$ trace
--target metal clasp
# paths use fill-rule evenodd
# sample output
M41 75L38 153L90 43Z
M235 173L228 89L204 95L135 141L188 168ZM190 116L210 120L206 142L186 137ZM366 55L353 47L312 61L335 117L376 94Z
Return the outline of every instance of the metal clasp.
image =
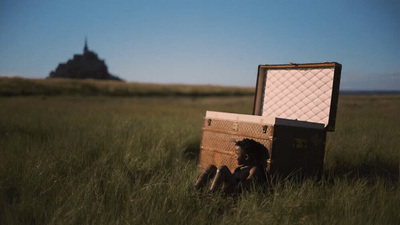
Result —
M263 133L266 133L268 129L268 126L266 124L263 128Z

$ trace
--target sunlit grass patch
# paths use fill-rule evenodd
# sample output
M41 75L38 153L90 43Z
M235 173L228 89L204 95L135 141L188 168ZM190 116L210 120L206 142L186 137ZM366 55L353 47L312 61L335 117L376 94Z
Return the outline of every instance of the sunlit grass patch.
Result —
M45 96L62 95L85 96L189 96L193 97L208 96L249 96L254 94L255 89L251 87L233 87L210 85L195 85L173 84L140 83L136 82L128 82L85 79L66 79L62 78L42 79L34 79L14 78L0 77L0 96L33 96L38 95Z

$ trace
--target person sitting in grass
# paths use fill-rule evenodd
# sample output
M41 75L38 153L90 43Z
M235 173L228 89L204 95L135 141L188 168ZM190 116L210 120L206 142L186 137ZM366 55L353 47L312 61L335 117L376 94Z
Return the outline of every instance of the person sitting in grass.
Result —
M251 182L255 181L258 183L263 183L267 180L266 171L266 162L269 157L267 149L265 146L251 139L245 139L235 142L235 149L237 160L239 166L235 169L233 175L226 165L217 168L215 165L209 165L199 177L194 185L197 190L203 188L213 177L214 179L210 187L211 191L221 190L226 193L238 193L246 189L250 186Z

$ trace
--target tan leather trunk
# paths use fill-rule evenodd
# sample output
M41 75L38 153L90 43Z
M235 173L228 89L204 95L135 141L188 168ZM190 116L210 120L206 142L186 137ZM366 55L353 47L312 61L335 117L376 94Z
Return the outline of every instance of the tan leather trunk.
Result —
M260 142L267 147L269 154L267 172L272 175L280 176L299 175L322 175L326 137L326 131L334 131L340 81L341 65L337 63L318 63L313 64L265 65L260 65L258 71L255 100L252 115L207 111L203 123L199 166L204 168L210 164L218 166L225 165L232 171L238 166L235 157L235 142L247 138Z

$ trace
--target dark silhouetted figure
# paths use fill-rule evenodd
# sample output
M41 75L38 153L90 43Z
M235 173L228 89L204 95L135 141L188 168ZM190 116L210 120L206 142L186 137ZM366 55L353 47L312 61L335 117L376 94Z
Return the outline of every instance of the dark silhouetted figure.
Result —
M237 160L239 166L231 173L227 166L221 166L217 168L215 165L209 165L198 178L195 184L195 188L198 189L204 187L213 177L214 179L210 187L211 191L221 190L226 193L238 193L248 188L252 181L260 184L265 183L267 178L266 171L266 164L268 156L268 152L265 146L251 139L244 139L240 141L235 142L235 149Z

